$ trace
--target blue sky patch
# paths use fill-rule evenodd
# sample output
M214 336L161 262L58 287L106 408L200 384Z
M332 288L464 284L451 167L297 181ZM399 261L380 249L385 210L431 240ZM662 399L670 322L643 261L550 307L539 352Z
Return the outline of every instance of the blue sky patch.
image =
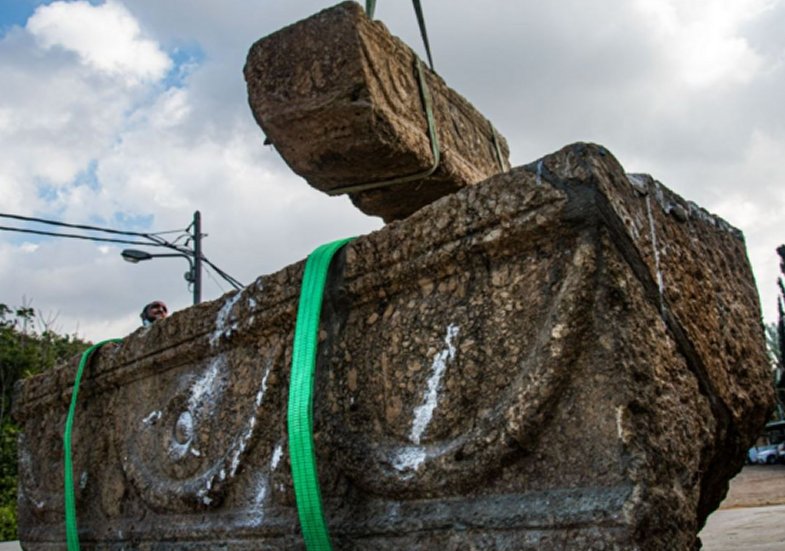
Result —
M120 211L116 211L113 216L112 225L117 229L129 231L143 232L150 229L154 220L154 215L150 214L139 214L125 213Z
M53 203L57 201L59 197L59 191L58 187L50 184L43 183L39 183L36 188L38 197L44 201L48 203Z
M173 62L173 66L169 73L164 77L163 84L165 88L182 88L189 75L205 60L205 53L197 43L179 46L168 52L169 57Z
M24 27L28 20L39 6L53 3L53 0L4 0L0 12L0 39L14 26ZM103 0L89 0L90 5L99 5L104 3Z
M77 175L74 181L74 186L86 186L93 191L98 191L101 187L96 173L97 167L97 160L94 159L89 162L88 167Z
M27 21L38 6L51 3L43 0L10 0L4 2L0 13L0 37L4 36L11 28L15 26L24 27Z

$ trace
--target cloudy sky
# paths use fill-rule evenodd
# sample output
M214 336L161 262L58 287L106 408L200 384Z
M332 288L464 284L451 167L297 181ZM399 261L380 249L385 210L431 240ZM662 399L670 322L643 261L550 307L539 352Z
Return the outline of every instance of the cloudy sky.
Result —
M272 147L266 147L248 108L242 69L249 46L259 38L330 5L316 0L144 0L70 1L0 0L0 212L145 232L185 229L197 209L202 212L205 255L244 284L300 259L322 242L375 230L382 223L355 210L346 198L330 198L316 191L289 170ZM435 65L447 83L473 102L509 140L513 164L525 164L574 141L596 141L611 150L629 172L647 172L684 197L725 218L744 231L767 322L775 319L778 264L775 249L785 238L785 0L563 0L539 2L423 0ZM190 305L183 258L163 258L135 265L121 261L121 245L41 237L0 231L0 303L16 306L25 301L54 321L57 329L93 340L124 335L138 326L138 313L144 303L159 297L176 310ZM376 16L419 52L423 52L414 15L409 2L378 1ZM204 299L213 299L231 289L221 278L205 276ZM0 225L33 228L1 218Z

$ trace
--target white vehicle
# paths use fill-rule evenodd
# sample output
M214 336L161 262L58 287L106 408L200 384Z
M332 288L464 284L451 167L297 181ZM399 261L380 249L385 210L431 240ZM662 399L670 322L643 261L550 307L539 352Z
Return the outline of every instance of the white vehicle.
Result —
M778 450L778 444L774 444L770 445L753 447L748 450L748 458L750 463L763 464L774 464L779 461Z

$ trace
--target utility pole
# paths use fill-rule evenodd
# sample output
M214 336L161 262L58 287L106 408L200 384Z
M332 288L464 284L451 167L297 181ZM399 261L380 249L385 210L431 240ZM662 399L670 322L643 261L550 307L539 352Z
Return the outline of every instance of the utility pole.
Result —
M193 277L193 304L199 304L201 300L202 266L202 250L201 241L202 237L201 228L201 218L200 211L194 211L193 226L194 263L193 268L194 272Z
M131 249L124 249L121 254L124 260L132 263L136 263L160 257L183 257L189 262L189 269L184 275L187 282L193 286L193 305L200 304L202 296L202 266L204 262L212 268L238 291L244 286L234 278L225 273L203 256L202 251L202 238L207 235L202 233L200 212L198 210L194 212L192 224L184 231L188 236L188 240L185 245L179 245L165 241L161 239L155 240L146 234L139 234L153 241L151 245L167 248L178 252L159 254L154 254L143 250Z

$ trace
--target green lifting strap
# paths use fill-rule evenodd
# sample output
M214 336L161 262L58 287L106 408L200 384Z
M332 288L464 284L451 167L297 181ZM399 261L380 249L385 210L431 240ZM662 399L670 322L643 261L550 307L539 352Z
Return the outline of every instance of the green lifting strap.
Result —
M94 351L108 343L120 343L123 339L107 339L91 346L82 355L77 371L74 383L70 405L66 421L64 435L64 481L66 538L68 551L79 551L79 541L77 527L72 458L72 432L79 387L83 371L89 359Z
M376 0L366 0L365 6L366 15L367 13L368 18L372 20L374 17L374 13L376 4Z
M435 72L434 66L429 43L423 11L419 0L413 0L414 8L415 10L419 28L426 52L431 70Z
M317 471L313 437L313 396L319 324L325 284L330 263L336 252L353 238L347 238L322 245L312 252L306 261L301 290L294 336L287 418L290 460L299 519L307 551L331 551L332 547L323 512Z
M496 131L493 125L490 125L491 131L492 141L495 151L496 156L501 172L506 172L507 168L502 155L501 150Z
M431 70L435 72L433 61L430 48L424 16L420 0L413 0L413 4L417 19L419 28ZM376 4L376 0L366 0L365 5L365 10L369 19L373 20Z

